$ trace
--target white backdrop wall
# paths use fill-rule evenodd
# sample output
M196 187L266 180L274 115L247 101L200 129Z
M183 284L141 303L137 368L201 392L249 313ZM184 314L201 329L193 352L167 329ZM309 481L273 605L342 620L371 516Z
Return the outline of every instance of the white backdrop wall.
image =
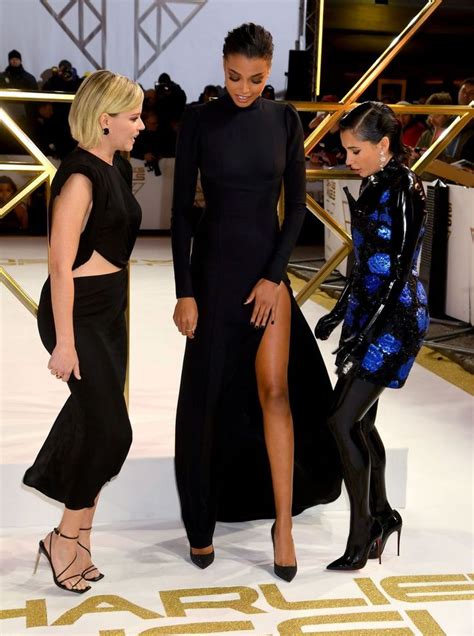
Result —
M160 73L167 72L187 93L188 101L196 100L206 84L223 84L222 60L222 43L228 31L244 22L252 21L261 24L273 33L275 45L275 53L270 81L278 92L285 89L289 50L294 48L298 36L299 0L194 0L174 2L170 0L107 0L91 0L98 17L78 0L62 18L58 16L69 0L0 0L0 69L8 64L7 52L14 48L21 52L25 69L39 79L42 73L65 58L69 60L81 75L96 68L87 53L97 64L136 79L146 88L152 87ZM79 37L81 20L79 10L82 6L84 38L96 27L100 27L97 33L85 46L75 42L64 28L69 28L73 36ZM139 30L140 17L148 12L147 18L141 21L141 26L157 48L153 50ZM56 18L46 8L56 13Z

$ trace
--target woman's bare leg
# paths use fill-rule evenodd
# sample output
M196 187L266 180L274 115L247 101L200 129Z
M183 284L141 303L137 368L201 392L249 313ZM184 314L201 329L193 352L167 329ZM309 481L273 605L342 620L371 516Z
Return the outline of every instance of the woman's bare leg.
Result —
M268 323L256 356L256 370L259 399L262 407L265 439L271 471L276 513L275 536L275 561L280 565L295 565L296 560L292 534L292 500L293 486L294 440L293 424L289 401L288 386L288 366L291 320L291 307L288 289L281 282L277 309L274 324Z

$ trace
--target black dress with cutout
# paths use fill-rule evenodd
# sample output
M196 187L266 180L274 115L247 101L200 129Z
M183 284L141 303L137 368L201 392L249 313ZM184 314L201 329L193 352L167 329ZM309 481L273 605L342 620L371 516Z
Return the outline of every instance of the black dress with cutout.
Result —
M62 163L53 179L49 223L51 228L53 203L69 177L74 174L83 174L92 182L93 204L87 223L81 235L73 270L88 261L94 250L121 270L111 274L74 277L73 330L81 377L80 381L72 375L68 383L70 393L34 463L25 473L23 483L62 503L69 509L81 509L93 506L96 497L105 483L118 474L127 455L132 439L132 431L123 394L127 359L127 338L125 318L128 282L126 266L135 242L141 219L141 210L131 191L131 168L118 154L112 166L85 150L76 149ZM56 337L49 277L42 289L38 311L38 327L44 347L51 353L56 345Z

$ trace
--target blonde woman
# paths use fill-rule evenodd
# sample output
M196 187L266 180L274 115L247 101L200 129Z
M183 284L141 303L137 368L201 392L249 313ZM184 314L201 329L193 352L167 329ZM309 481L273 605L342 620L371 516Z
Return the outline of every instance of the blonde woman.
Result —
M50 242L50 274L42 290L38 312L38 326L42 341L51 356L47 367L54 377L68 384L70 393L33 465L24 476L25 484L64 504L65 508L59 525L40 542L37 563L41 553L49 560L55 585L70 592L83 593L90 589L88 582L100 580L103 576L91 562L90 532L100 490L106 482L119 473L132 441L132 432L123 395L127 354L125 316L127 297L127 265L141 221L141 210L131 191L131 167L115 152L132 150L135 138L144 127L141 117L143 94L139 84L103 69L92 74L81 85L72 104L69 119L72 135L78 142L77 148L65 158L53 180L48 222Z

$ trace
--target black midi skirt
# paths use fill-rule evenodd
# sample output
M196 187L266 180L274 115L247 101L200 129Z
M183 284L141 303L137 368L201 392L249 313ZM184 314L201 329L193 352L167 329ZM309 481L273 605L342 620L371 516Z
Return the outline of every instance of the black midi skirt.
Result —
M72 376L68 382L70 394L32 466L25 473L23 482L65 505L69 509L76 510L91 507L104 484L118 474L128 453L132 440L132 431L123 394L127 359L127 337L125 315L127 300L127 272L125 269L111 274L74 278L74 293L73 324L76 349L79 361L81 381ZM38 311L38 328L44 346L51 354L56 344L56 338L49 277L42 290Z

